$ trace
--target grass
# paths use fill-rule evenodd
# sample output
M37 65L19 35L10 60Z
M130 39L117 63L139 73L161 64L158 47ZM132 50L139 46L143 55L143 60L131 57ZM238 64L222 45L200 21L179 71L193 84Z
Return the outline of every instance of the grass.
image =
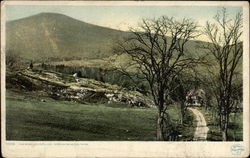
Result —
M230 116L230 121L228 131L228 140L231 141L242 141L243 139L243 122L242 113L232 113ZM207 122L207 125L209 129L208 133L207 140L212 141L222 141L222 134L218 125L218 123L212 116L212 112L203 108L198 108L204 115L205 118Z
M6 130L7 140L29 140L40 141L44 140L55 141L65 140L78 141L88 140L109 141L156 141L156 122L157 110L153 108L132 108L125 104L114 103L112 104L81 104L73 102L55 100L46 96L46 93L41 91L31 92L24 92L20 93L20 91L7 90L6 95ZM180 132L184 136L179 140L191 140L193 136L195 128L189 125L190 121L185 123ZM177 123L178 123L179 117L178 106L170 106L168 111L171 116L171 121ZM192 121L193 117L188 119Z
M34 95L28 93L24 94L8 91L7 90L6 111L7 111L6 126L7 140L155 140L156 109L127 108L111 107L100 104L101 105L88 105L62 101L56 101L47 97L45 102L38 100L42 97L35 98Z

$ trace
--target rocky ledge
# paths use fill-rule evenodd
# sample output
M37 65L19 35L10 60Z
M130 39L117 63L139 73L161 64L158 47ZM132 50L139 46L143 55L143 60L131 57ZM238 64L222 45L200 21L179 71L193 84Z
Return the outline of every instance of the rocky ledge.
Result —
M143 107L154 107L152 100L140 93L136 91L131 91L121 87L98 81L92 79L80 78L65 74L55 72L40 70L23 70L18 72L12 73L7 73L7 79L8 85L16 86L14 88L20 88L33 91L38 90L42 90L48 93L52 97L56 99L67 100L74 101L82 103L110 103L114 102L125 103L132 105L130 106Z

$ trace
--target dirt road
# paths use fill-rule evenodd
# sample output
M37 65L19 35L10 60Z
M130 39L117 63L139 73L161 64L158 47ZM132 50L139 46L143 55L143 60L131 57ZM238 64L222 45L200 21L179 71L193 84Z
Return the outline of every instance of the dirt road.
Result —
M209 131L209 127L208 129L206 121L203 115L199 110L192 108L187 108L194 113L197 121L197 125L193 140L196 141L206 141L207 137L207 132Z

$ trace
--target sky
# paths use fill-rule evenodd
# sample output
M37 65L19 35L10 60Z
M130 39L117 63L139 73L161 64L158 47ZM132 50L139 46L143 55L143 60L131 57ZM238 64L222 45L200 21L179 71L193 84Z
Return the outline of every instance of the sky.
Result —
M204 25L206 21L211 21L218 10L219 10L223 7L219 6L180 6L137 6L99 6L101 5L82 6L56 5L6 5L6 21L14 20L30 16L44 12L56 13L60 13L82 21L96 25L108 27L119 30L128 31L130 27L136 27L142 18L156 18L164 15L172 17L181 18L185 17L187 18L191 18L199 22L200 25ZM234 6L225 6L228 11L228 16L233 17L237 12L242 11L242 7Z

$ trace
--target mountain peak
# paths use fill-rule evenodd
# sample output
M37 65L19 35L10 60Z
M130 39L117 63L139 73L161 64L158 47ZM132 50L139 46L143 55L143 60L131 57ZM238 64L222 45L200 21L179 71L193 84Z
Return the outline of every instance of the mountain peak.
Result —
M112 55L112 50L115 39L120 38L128 33L87 23L70 17L62 14L54 13L43 12L32 16L17 20L7 22L6 31L6 36L7 44L6 48L7 52L11 52L24 58L29 59L40 60L48 58L52 58L61 59L66 58L70 59L83 58L98 58L107 57Z
M49 20L61 20L59 21L67 20L78 21L84 23L85 23L85 22L78 20L66 15L58 13L50 12L42 12L40 13L19 19L10 21L8 22L14 22L27 21L32 20L30 21L35 21L36 18L36 21Z
M41 17L52 18L59 17L70 18L76 20L78 19L75 19L69 16L63 14L51 12L42 12L40 13L29 17Z

